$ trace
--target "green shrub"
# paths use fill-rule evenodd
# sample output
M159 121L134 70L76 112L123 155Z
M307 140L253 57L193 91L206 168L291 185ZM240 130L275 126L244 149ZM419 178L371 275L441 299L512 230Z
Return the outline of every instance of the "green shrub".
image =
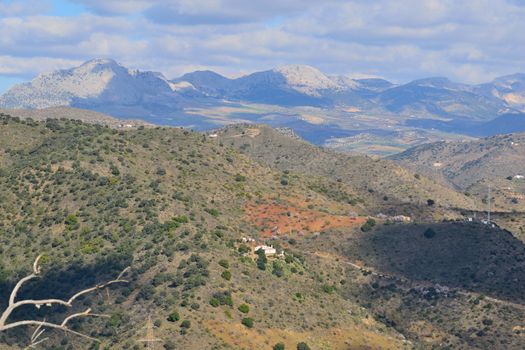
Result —
M329 294L333 293L336 289L335 285L323 284L323 286L322 287L324 292Z
M230 268L229 267L229 262L227 260L223 259L219 261L218 264L222 267L226 269Z
M250 309L248 305L246 304L241 304L238 308L239 311L246 314L247 313L248 313Z
M191 323L189 319L188 321L187 319L182 321L180 327L182 328L189 329L191 327Z
M221 277L226 280L231 280L231 272L228 270L226 270L222 272Z
M176 311L171 312L167 318L167 320L170 322L178 322L180 320L180 316L178 312Z
M278 261L274 261L272 265L273 268L272 273L273 274L278 277L282 277L284 275L284 271L282 263Z
M254 322L252 318L243 318L241 322L242 324L248 328L253 328L254 324Z
M235 177L235 181L240 182L244 182L246 179L246 177L242 175L238 174Z
M272 349L275 350L285 350L285 346L284 343L278 343L274 345Z
M209 303L211 303L209 304L213 307L218 307L220 305L220 301L216 298L211 298Z
M361 231L363 232L367 232L371 230L376 225L376 221L374 219L370 218L366 221L366 223L361 226Z
M205 211L211 215L215 217L218 217L220 214L219 210L218 210L214 208L206 208Z
M301 342L297 344L297 350L311 350L311 349L305 342Z
M241 254L245 254L249 252L250 252L250 248L246 245L245 244L241 244L238 249L238 252Z

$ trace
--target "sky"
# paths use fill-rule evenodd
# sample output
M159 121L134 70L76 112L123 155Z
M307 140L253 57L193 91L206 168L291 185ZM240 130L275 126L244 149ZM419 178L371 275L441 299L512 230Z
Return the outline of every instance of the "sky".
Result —
M16 83L29 80L39 73L76 66L91 58L112 58L129 68L160 71L170 79L197 69L209 69L231 77L288 64L305 64L314 66L328 74L342 74L354 77L382 77L398 83L433 76L445 76L457 82L476 83L489 81L498 76L525 71L525 0L268 0L262 1L238 0L0 0L0 93Z

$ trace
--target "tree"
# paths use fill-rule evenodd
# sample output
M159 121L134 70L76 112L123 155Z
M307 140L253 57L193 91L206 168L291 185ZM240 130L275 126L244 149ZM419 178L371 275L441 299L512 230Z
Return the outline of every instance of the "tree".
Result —
M174 311L168 316L167 320L170 322L175 322L179 321L180 317L179 313L176 311Z
M436 233L432 228L428 228L424 233L424 237L429 239L434 237L436 234Z
M252 318L243 318L241 322L242 324L248 328L253 328L254 324L254 322Z
M366 221L366 223L361 226L361 231L366 232L370 231L376 225L376 221L374 219L370 218Z
M19 291L25 283L41 276L41 269L39 263L43 255L40 255L34 260L32 273L18 281L12 291L9 298L7 307L0 316L0 332L19 327L26 326L37 326L37 327L31 338L31 342L30 347L34 347L46 339L38 340L46 328L58 329L93 341L100 342L97 339L79 332L71 330L67 325L72 319L83 317L111 317L108 315L92 313L90 307L82 312L75 313L68 316L60 323L53 323L45 320L41 321L35 320L25 320L8 323L8 320L12 313L18 308L25 305L32 305L39 309L41 306L58 305L62 305L71 308L73 304L79 297L117 283L128 283L128 281L123 279L124 274L129 270L129 267L123 270L116 279L82 290L75 294L67 300L55 299L29 300L16 300Z
M311 350L311 349L305 342L301 342L297 344L297 350Z
M261 270L266 270L267 256L266 258L265 252L262 248L258 250L257 249L256 253L258 256L257 260L256 261L257 267Z
M285 350L285 346L284 343L278 343L273 346L273 350Z

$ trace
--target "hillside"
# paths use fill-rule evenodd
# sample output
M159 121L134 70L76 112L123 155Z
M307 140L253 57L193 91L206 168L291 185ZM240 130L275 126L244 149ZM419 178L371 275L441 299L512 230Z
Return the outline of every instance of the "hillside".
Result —
M88 123L106 125L115 128L135 128L139 126L153 126L153 125L137 119L132 119L128 120L124 119L117 119L108 115L94 111L69 107L50 107L43 109L0 109L0 114L8 115L14 117L25 119L29 118L36 121L44 121L47 119L66 119L79 120L85 123Z
M80 308L91 307L95 313L111 314L111 319L92 319L75 323L72 328L103 340L102 348L129 349L139 348L139 340L145 336L145 320L150 316L156 325L155 336L163 340L165 349L212 349L269 348L279 341L291 348L303 340L315 349L411 348L397 331L371 319L366 310L336 294L324 293L323 283L305 261L303 253L285 240L277 240L272 244L285 248L285 259L270 258L263 270L257 266L250 248L244 253L241 237L251 237L265 242L264 225L282 225L282 231L298 239L320 228L339 227L358 228L362 219L349 219L345 213L364 210L359 203L349 205L350 188L329 179L309 178L293 173L284 174L256 164L246 157L199 134L179 129L150 128L124 131L73 121L50 120L44 123L2 117L0 128L0 182L1 300L5 301L7 292L17 278L27 272L36 255L44 253L44 278L23 288L22 298L63 297L116 274L125 266L131 266L130 283L83 299ZM12 350L26 345L32 329L19 329L0 334L0 343ZM82 339L53 332L46 333L50 338L43 346L49 348L58 343L71 348L86 348L91 345ZM64 309L45 307L39 310L27 308L14 316L57 319ZM282 210L293 213L293 221L278 223ZM253 329L241 324L242 318L253 318ZM168 321L168 316L175 312L180 316ZM315 185L325 189L321 191L310 190ZM288 184L282 184L283 175L288 178Z
M312 145L300 139L292 137L265 126L237 125L223 129L218 132L219 138L225 145L231 146L248 155L260 163L286 171L292 171L317 176L324 176L343 183L351 187L364 198L369 198L373 204L368 207L380 211L382 206L392 209L396 208L400 211L409 210L403 214L415 216L426 206L428 199L434 200L437 206L443 209L460 208L468 208L475 209L478 205L469 198L446 187L439 185L428 179L415 173L404 169L391 161L371 158L366 156L353 156L338 153Z
M525 255L525 245L508 232L477 223L448 223L408 225L383 225L372 232L356 232L344 235L336 231L327 233L322 240L301 241L301 247L316 254L309 257L320 273L342 281L345 285L340 290L347 299L357 301L373 312L375 319L385 322L410 338L419 341L424 349L520 349L524 347L523 328L525 309L522 291L524 286L523 266Z
M154 324L153 335L165 349L270 349L280 341L290 350L305 341L313 350L458 348L467 349L501 348L518 349L524 345L517 320L523 319L522 280L523 244L504 231L472 223L431 223L446 218L461 219L461 210L475 204L469 198L398 167L390 161L340 155L309 145L287 130L276 131L266 127L238 126L218 131L218 136L174 128L133 128L121 130L69 120L26 121L3 116L0 125L0 310L4 309L8 289L28 271L35 256L43 252L43 277L23 288L21 298L64 297L93 284L113 277L126 266L131 266L128 282L83 298L71 312L91 307L94 313L108 314L110 318L83 319L71 324L71 328L102 340L100 348L141 349L149 317ZM97 348L87 340L47 330L43 348ZM17 349L25 347L33 328L0 333L0 348ZM14 317L59 320L67 309L46 306L39 309L23 308ZM271 244L284 255L263 259L254 253L255 244ZM396 223L378 213L410 215L418 224ZM429 226L435 230L435 237L420 237ZM426 202L428 195L436 201L431 206Z
M525 134L512 134L492 137L466 142L454 142L450 143L440 142L416 147L389 158L408 168L447 184L452 187L482 197L486 197L489 184L491 184L496 198L495 209L518 210L523 210L523 202L521 198L524 188L524 181L518 177L525 174Z

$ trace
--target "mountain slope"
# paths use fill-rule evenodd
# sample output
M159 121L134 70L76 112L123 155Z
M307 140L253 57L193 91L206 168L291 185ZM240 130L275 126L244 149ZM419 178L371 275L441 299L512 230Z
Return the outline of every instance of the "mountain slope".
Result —
M387 109L392 112L410 115L445 117L459 117L469 119L473 121L482 120L488 120L492 119L507 108L506 103L498 98L475 94L469 86L460 84L454 83L445 78L430 78L428 79L417 80L404 85L392 88L382 92L379 96L380 103Z
M11 89L0 98L0 108L42 108L62 106L69 106L94 110L104 112L121 117L138 117L141 111L146 116L157 113L161 110L174 109L180 109L180 97L172 90L168 81L159 73L130 70L118 64L114 60L96 59L87 62L78 67L40 75L28 83L17 85Z
M523 348L523 338L515 332L515 322L524 319L520 303L521 270L514 271L515 281L504 278L513 267L523 264L523 246L503 231L464 224L426 222L464 216L448 206L461 205L464 198L388 162L363 157L340 157L268 128L235 127L218 132L218 137L176 128L143 128L119 130L75 121L50 119L43 123L4 116L0 117L0 310L4 309L8 291L29 269L36 254L43 253L43 277L23 289L19 298L66 297L87 286L116 275L124 266L131 266L127 283L83 298L73 313L92 308L94 313L109 314L110 318L81 319L70 327L102 340L101 349L141 349L148 317L154 322L153 335L165 349L270 349L280 341L290 350L305 341L313 349L412 349L444 347L470 349L506 347ZM46 330L45 347L97 348L84 340ZM34 329L21 329L11 332L0 332L0 347L23 349ZM29 317L57 321L68 309L44 307L21 309L13 319ZM412 214L421 224L403 224L377 218L374 226L368 215L379 212ZM459 270L438 269L450 272L452 277L425 270L434 256L440 264L449 256L462 262ZM455 273L467 266L477 270L487 260L490 264L464 286L458 284ZM283 256L263 258L254 253L255 245L265 243L285 252ZM436 205L423 204L427 191L435 191ZM422 234L430 226L438 233L430 240ZM514 287L508 294L499 292L507 283ZM406 261L412 256L420 262L416 268ZM506 282L485 289L487 281ZM490 235L491 239L481 243L478 237ZM465 255L459 246L472 247ZM458 248L449 251L457 238Z
M269 258L265 266L257 265L251 244L243 245L241 238L252 237L262 243L269 239L263 235L265 228L250 216L252 206L282 208L307 216L311 225L331 226L355 221L344 214L350 210L363 211L359 206L311 190L307 184L313 181L337 194L345 193L345 187L327 179L310 179L294 173L286 186L280 183L282 172L258 165L246 157L199 134L176 128L169 129L151 128L123 131L72 121L50 119L44 123L1 116L0 125L0 311L4 308L8 290L29 268L36 255L44 253L42 279L25 287L19 298L66 297L83 288L114 275L125 266L130 265L129 283L83 299L79 308L92 307L94 313L110 314L111 319L99 318L73 324L74 329L101 339L103 348L128 349L139 347L145 335L145 321L150 315L156 324L155 337L162 339L166 348L265 348L282 341L289 349L304 341L314 348L359 349L369 345L384 349L411 348L395 330L371 319L365 310L337 294L323 292L323 283L305 261L302 253L284 238L268 242L285 251L286 258ZM46 330L46 347L65 345L74 348L90 348L85 340ZM0 333L0 347L24 348L32 328ZM30 308L21 310L14 317L56 320L66 309L45 307L40 310ZM310 237L314 228L302 228L302 218L296 225ZM288 238L303 239L295 229ZM241 321L249 317L254 326L244 326ZM277 213L264 219L277 220L283 216ZM349 229L355 229L360 217ZM179 316L168 319L175 311Z
M496 97L502 99L511 106L525 112L525 74L521 73L515 74L497 78L490 83L482 84L477 87L477 91L486 95Z
M414 173L407 171L390 161L375 159L364 156L351 156L338 153L317 147L264 126L256 126L240 125L226 128L219 133L219 137L224 144L233 146L252 157L263 164L281 169L328 177L338 181L342 181L363 195L372 194L376 197L384 197L392 201L420 205L430 199L434 199L440 206L449 207L474 208L475 204L468 198L449 189L439 185L423 177L415 177Z
M506 211L523 211L525 207L523 196L525 189L525 183L520 177L525 175L525 133L495 136L467 142L439 142L415 147L390 158L406 168L419 172L435 180L471 194L486 201L488 188L492 186L492 202L493 210Z

